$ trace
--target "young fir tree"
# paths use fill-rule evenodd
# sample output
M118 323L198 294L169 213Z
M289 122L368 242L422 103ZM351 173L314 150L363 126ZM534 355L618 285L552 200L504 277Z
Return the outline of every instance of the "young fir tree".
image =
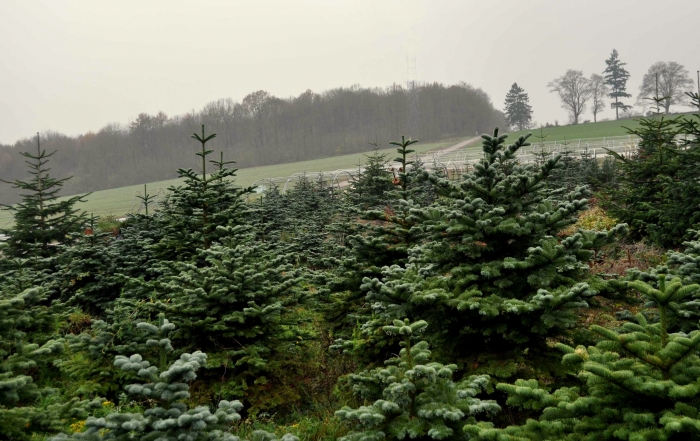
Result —
M338 209L337 207L339 200L331 185L320 178L316 181L311 181L305 175L297 184L283 195L284 204L282 210L285 217L281 229L281 238L291 246L291 251L295 253L297 262L313 269L325 266L324 261L333 252L328 241L329 233L328 229Z
M98 218L93 215L87 220L85 231L77 234L72 245L62 247L52 282L52 286L59 294L61 300L73 306L77 306L85 312L99 316L105 312L119 295L123 285L120 279L115 274L120 269L115 265L117 258L111 245L111 233L101 231L98 227Z
M76 203L83 202L86 195L70 197L59 202L58 195L64 183L70 178L57 179L50 176L47 164L56 151L47 154L46 150L42 150L38 132L37 135L37 153L20 152L27 160L29 172L33 177L28 181L17 180L13 182L1 180L26 193L22 195L22 202L12 205L4 205L4 209L12 213L15 222L12 228L0 230L0 234L7 235L5 247L2 252L5 257L33 258L45 258L55 255L58 249L53 245L70 243L74 234L83 231L86 215L74 208Z
M90 417L85 424L87 431L70 436L62 435L54 437L53 441L69 440L122 440L127 439L177 441L181 440L204 441L236 441L241 439L227 432L232 423L241 419L239 412L243 407L239 401L220 401L214 414L207 405L190 408L185 401L190 398L190 383L197 378L196 371L206 365L207 355L199 351L180 355L173 363L169 361L174 350L168 335L176 327L160 314L158 326L143 321L136 326L149 337L145 344L157 352L157 359L151 363L138 353L130 356L117 356L114 361L115 366L140 381L129 385L125 389L128 395L147 404L147 409L141 413L116 411L100 418ZM277 438L266 432L256 434L255 438L273 440ZM287 435L281 439L291 441L299 439Z
M626 83L630 76L628 72L624 67L627 64L621 62L617 51L613 48L610 58L604 61L607 66L603 73L604 79L604 84L610 87L610 93L607 95L615 101L611 103L611 108L615 109L616 115L616 119L619 119L619 110L626 111L632 107L623 103L619 98L630 98L632 95L626 92Z
M428 325L423 321L411 323L407 320L395 320L392 325L383 327L385 333L401 337L401 350L398 356L385 362L386 366L357 374L349 374L349 381L355 394L363 401L373 403L354 409L346 406L335 413L339 418L352 424L356 430L341 438L341 441L360 441L414 439L440 439L461 440L466 438L462 433L461 426L468 421L473 421L476 415L494 413L501 409L494 401L483 401L474 397L488 385L488 375L472 376L458 383L451 379L458 366L430 362L431 354L426 341L415 341Z
M633 320L614 330L595 325L590 328L602 338L596 346L576 348L562 344L557 345L564 353L563 364L578 377L579 386L561 388L553 391L548 390L534 380L519 380L512 384L499 384L497 388L509 395L508 405L543 411L539 420L530 419L523 425L497 429L486 423L465 426L465 430L477 440L626 440L635 441L658 440L700 440L700 356L700 332L697 328L690 332L670 332L668 316L674 305L696 301L699 285L683 285L678 277L668 281L665 275L659 275L655 288L641 281L630 282L630 287L641 293L649 302L645 311L637 314ZM648 312L658 312L659 320L654 322L647 319Z
M511 127L515 127L519 130L523 130L528 127L532 119L532 108L529 104L529 96L517 83L513 83L507 95L504 103L505 107L506 121Z
M209 249L221 236L223 230L218 228L243 224L247 212L242 196L251 192L251 188L240 188L231 181L237 170L223 167L231 162L222 161L213 161L216 169L207 175L207 157L214 152L206 148L206 143L215 138L216 134L206 135L202 125L202 135L195 134L191 136L201 144L201 151L195 154L201 159L201 174L189 169L178 169L178 176L184 179L184 185L169 188L169 197L164 201L159 210L164 236L156 247L159 256L165 259L184 261L188 260L198 248Z
M269 372L278 366L296 346L300 332L293 308L302 298L296 288L300 281L300 269L292 267L293 256L270 244L256 241L256 233L248 224L218 228L220 237L209 249L199 249L192 256L193 262L171 262L155 280L130 279L117 305L131 310L138 318L154 311L164 311L179 328L173 337L178 346L187 351L199 350L209 353L211 359L203 381L214 380L212 386L216 392L247 398L258 406L264 406L260 391L268 387ZM279 390L274 399L286 400Z
M63 342L47 338L55 329L56 316L43 306L39 305L45 301L46 294L39 288L32 288L15 295L0 294L0 439L25 440L35 439L36 434L44 435L54 433L62 429L67 421L86 417L86 409L99 405L99 403L80 402L76 399L50 405L42 404L41 400L57 391L39 386L35 381L40 376L40 372L47 372L50 368L50 363L63 349Z
M479 368L489 369L488 358L493 358L498 366L498 375L507 376L513 374L522 358L547 354L547 338L561 335L576 322L576 308L587 306L587 299L596 292L583 280L587 276L588 264L594 253L591 248L607 241L608 233L579 233L563 239L557 238L557 232L574 222L587 205L585 189L579 188L556 206L547 196L545 181L557 165L558 157L549 160L540 167L511 165L519 149L528 145L525 136L508 146L496 130L493 136L483 135L484 157L462 181L434 180L442 199L441 204L423 210L419 227L426 236L425 243L411 249L409 263L404 267L397 265L385 267L381 278L364 278L362 287L368 292L366 300L373 307L374 315L365 327L368 334L392 319L407 317L413 320L426 319L431 325L429 334L445 353L476 358ZM614 232L625 230L620 225Z
M366 155L367 161L365 165L358 171L358 175L352 179L350 191L351 199L355 204L359 210L379 209L383 209L387 201L387 193L393 189L391 173L386 168L387 162L386 155L376 152L370 155Z
M355 234L348 237L347 251L339 266L337 273L338 277L331 283L331 288L336 294L334 299L337 303L330 310L329 321L338 325L353 326L359 321L364 321L371 312L366 307L361 309L365 294L361 287L363 279L381 277L383 267L394 265L404 266L408 263L409 249L421 242L421 236L415 225L419 220L412 211L421 208L413 200L424 197L425 191L432 187L425 184L426 180L419 182L414 162L408 156L415 151L408 147L419 141L402 137L401 141L389 143L396 146L398 155L393 161L397 164L394 181L394 189L385 193L386 205L378 209L370 209L360 213L361 223L356 226ZM384 339L379 335L380 340Z
M628 131L639 138L638 151L630 158L611 152L617 160L620 173L617 186L607 192L607 207L612 215L628 224L637 238L647 237L656 243L667 247L679 245L686 238L685 233L700 222L700 182L700 144L695 137L700 131L700 114L690 118L665 118L661 113L660 104L663 98L652 98L657 104L656 115L638 119L639 128ZM686 139L680 143L675 139L681 134Z

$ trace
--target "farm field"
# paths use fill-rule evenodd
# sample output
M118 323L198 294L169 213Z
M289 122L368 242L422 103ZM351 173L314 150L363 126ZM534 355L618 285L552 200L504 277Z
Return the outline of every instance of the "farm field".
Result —
M358 162L365 163L365 155L373 153L371 152L330 157L284 164L279 164L241 169L237 173L236 182L242 186L249 186L259 179L266 178L290 176L296 173L327 171L357 167ZM91 194L85 203L75 205L79 209L99 216L112 215L120 217L131 211L135 201L134 194L143 192L143 184L98 191ZM463 139L450 139L432 143L418 143L410 146L419 153L424 153L434 150L449 147L461 141ZM149 193L155 193L161 190L165 191L169 187L181 183L180 178L147 183ZM0 226L8 226L12 221L12 215L3 210L0 214ZM395 147L376 150L381 153L386 153L388 159L393 159L396 152Z
M310 172L328 172L339 169L355 168L359 162L364 163L365 156L371 152L323 158L298 162L239 169L236 180L241 186L249 186L259 179L290 176L296 173ZM558 141L619 136L627 135L627 128L637 128L638 124L633 118L624 120L551 127L543 128L543 133L546 137L546 141ZM94 192L88 197L86 202L76 207L99 216L111 215L122 216L134 209L135 194L143 191L143 184L139 184ZM462 140L458 138L431 143L418 143L412 146L419 154L441 149L454 145ZM169 187L180 183L179 178L148 183L149 194L164 191ZM509 141L520 135L532 132L531 142L535 142L540 134L538 129L510 132ZM9 226L13 219L8 212L0 212L0 226ZM394 148L378 149L379 153L386 153L389 159L393 159ZM478 149L481 141L476 139L467 149Z
M592 123L582 123L575 125L544 127L542 130L547 137L545 141L559 141L618 136L623 136L628 134L628 129L635 129L639 128L639 123L634 119L622 119ZM529 132L533 133L532 141L535 141L535 137L540 135L540 128L532 128L534 129L512 132L509 136L510 138L520 136ZM669 117L676 117L683 114L674 114Z

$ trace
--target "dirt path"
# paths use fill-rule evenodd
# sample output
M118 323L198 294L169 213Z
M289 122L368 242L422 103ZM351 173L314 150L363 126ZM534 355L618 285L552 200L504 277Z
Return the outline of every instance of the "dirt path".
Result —
M460 149L472 143L477 140L482 139L480 138L482 137L478 136L466 140L452 146L443 149L437 150L440 152L444 154L445 153L449 153Z

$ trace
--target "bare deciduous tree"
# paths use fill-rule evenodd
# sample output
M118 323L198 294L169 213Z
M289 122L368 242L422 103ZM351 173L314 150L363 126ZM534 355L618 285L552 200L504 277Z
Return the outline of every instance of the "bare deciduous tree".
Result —
M667 115L672 104L681 105L687 104L685 92L692 90L693 82L684 66L674 62L657 62L651 66L646 74L644 75L638 98L639 103L644 103L648 98L657 97L656 80L658 75L658 97L663 99L663 103Z
M548 85L550 92L557 92L562 102L562 107L569 112L571 119L574 124L578 123L579 116L585 111L586 104L591 97L592 93L590 82L584 75L582 71L569 69L563 76L551 81Z
M592 74L589 81L592 94L591 95L591 105L594 118L594 122L597 122L597 114L603 111L605 106L604 99L610 91L605 83L605 79L600 74Z

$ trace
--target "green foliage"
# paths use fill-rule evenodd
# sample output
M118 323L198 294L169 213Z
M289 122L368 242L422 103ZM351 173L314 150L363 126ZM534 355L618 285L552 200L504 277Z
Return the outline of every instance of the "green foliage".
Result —
M667 119L661 114L639 119L640 128L629 132L641 138L637 152L630 158L611 152L618 161L618 167L621 171L619 186L611 188L607 193L606 204L612 215L629 224L632 232L637 238L648 237L652 242L666 247L677 246L688 237L684 234L700 222L700 174L700 114L687 117ZM658 104L663 98L653 98ZM680 135L683 139L678 141Z
M29 258L34 257L50 257L59 250L53 245L70 243L72 234L82 231L85 220L85 213L79 213L74 207L75 203L82 202L87 195L70 197L61 201L57 200L59 191L69 178L57 179L50 176L47 164L56 151L48 154L40 146L39 134L37 134L37 153L24 152L20 153L28 159L29 172L33 177L28 181L16 180L12 182L1 180L26 193L22 197L22 202L15 205L4 205L4 209L9 211L13 214L15 222L13 228L0 230L1 234L7 235L6 243L3 254L9 257Z
M233 184L230 179L235 176L237 169L223 168L231 162L222 161L213 161L218 169L208 175L206 170L207 158L213 151L206 148L206 143L214 138L217 134L206 135L202 125L202 135L193 134L192 138L200 142L202 151L195 153L201 160L201 175L191 169L178 169L178 176L184 179L184 185L169 188L170 193L167 199L161 204L159 219L165 234L155 248L160 256L165 259L184 261L189 259L195 252L197 248L209 249L227 230L218 228L242 224L246 211L242 196L251 192L250 188L240 188Z
M628 98L632 96L626 92L626 84L629 77L629 72L623 67L627 64L621 62L617 51L613 48L610 58L604 61L607 66L603 73L604 79L604 84L610 86L610 93L607 95L612 98L616 101L611 102L611 108L615 109L616 113L616 119L619 119L619 110L626 111L633 107L623 103L619 98Z
M550 392L533 380L519 380L513 385L500 383L497 388L510 396L507 404L542 411L540 420L528 420L524 425L498 429L489 424L470 425L464 428L478 440L628 440L632 441L696 439L700 438L700 415L697 410L700 403L700 358L697 353L700 346L700 331L669 333L668 315L674 304L682 303L697 295L699 285L683 285L678 277L668 281L664 275L658 275L656 287L640 281L629 282L630 288L637 290L649 301L648 308L656 308L661 319L653 324L641 313L615 331L594 324L590 329L602 338L596 346L575 348L562 344L557 345L564 353L563 362L579 379L579 387L566 387Z
M364 328L368 336L388 320L405 317L428 320L431 324L430 335L443 352L473 357L485 353L498 354L501 359L513 361L524 352L546 351L546 338L560 335L575 324L577 308L587 306L587 298L595 294L584 279L595 249L625 230L621 225L610 233L579 233L560 240L556 236L561 229L576 222L577 214L586 209L585 189L579 188L557 205L547 198L546 179L555 168L559 158L550 159L537 168L517 165L515 156L517 151L528 144L524 136L508 147L504 143L507 136L496 133L492 136L484 135L484 157L462 181L453 182L428 176L441 196L440 202L417 213L422 218L417 227L425 236L425 242L411 249L409 263L404 267L397 265L385 267L381 278L364 278L362 288L367 291L367 302L372 305L374 314Z
M507 93L504 105L505 105L506 122L512 127L517 127L517 130L523 130L528 127L532 119L532 108L529 104L529 96L517 83L513 83L508 93Z
M51 438L55 441L71 439L78 440L118 440L127 439L176 441L182 439L197 441L214 440L235 441L240 439L225 431L232 422L240 420L241 403L237 401L221 401L213 414L207 406L188 407L185 401L190 397L189 384L197 377L195 373L199 368L206 365L207 355L201 352L187 353L183 354L171 364L168 363L168 354L174 350L167 336L176 327L161 315L158 326L143 322L136 326L155 338L147 339L146 346L156 349L159 358L154 364L145 359L139 354L134 354L129 357L119 356L115 357L114 365L123 371L136 374L140 382L128 385L125 389L129 396L142 400L147 400L148 407L143 413L115 412L100 418L91 417L85 422L86 432L76 433L71 437L61 435ZM273 435L265 433L257 433L252 439L276 440ZM283 438L292 441L295 437L287 436Z
M33 434L51 433L62 428L65 421L85 417L87 409L99 406L99 402L80 402L76 399L49 404L42 403L42 399L57 391L38 386L35 381L39 369L46 371L51 360L63 350L63 342L56 340L48 340L44 335L50 332L54 325L55 317L41 303L45 298L45 293L39 287L25 291L18 295L6 296L0 293L0 438L14 440L30 440Z
M392 175L386 168L387 163L386 154L375 153L366 156L366 162L357 176L353 177L351 184L350 197L353 202L360 210L377 209L381 209L387 204L387 193L393 189Z
M353 424L357 430L344 437L340 441L415 439L448 439L453 440L466 439L461 433L460 426L475 415L493 413L501 409L494 401L482 401L474 397L488 384L488 376L472 376L457 384L451 379L458 366L431 362L427 341L411 343L428 325L423 321L414 322L395 320L393 325L383 327L387 334L400 336L402 348L398 357L385 361L386 367L349 375L349 379L354 391L360 398L374 403L354 409L346 406L336 412L337 416Z

